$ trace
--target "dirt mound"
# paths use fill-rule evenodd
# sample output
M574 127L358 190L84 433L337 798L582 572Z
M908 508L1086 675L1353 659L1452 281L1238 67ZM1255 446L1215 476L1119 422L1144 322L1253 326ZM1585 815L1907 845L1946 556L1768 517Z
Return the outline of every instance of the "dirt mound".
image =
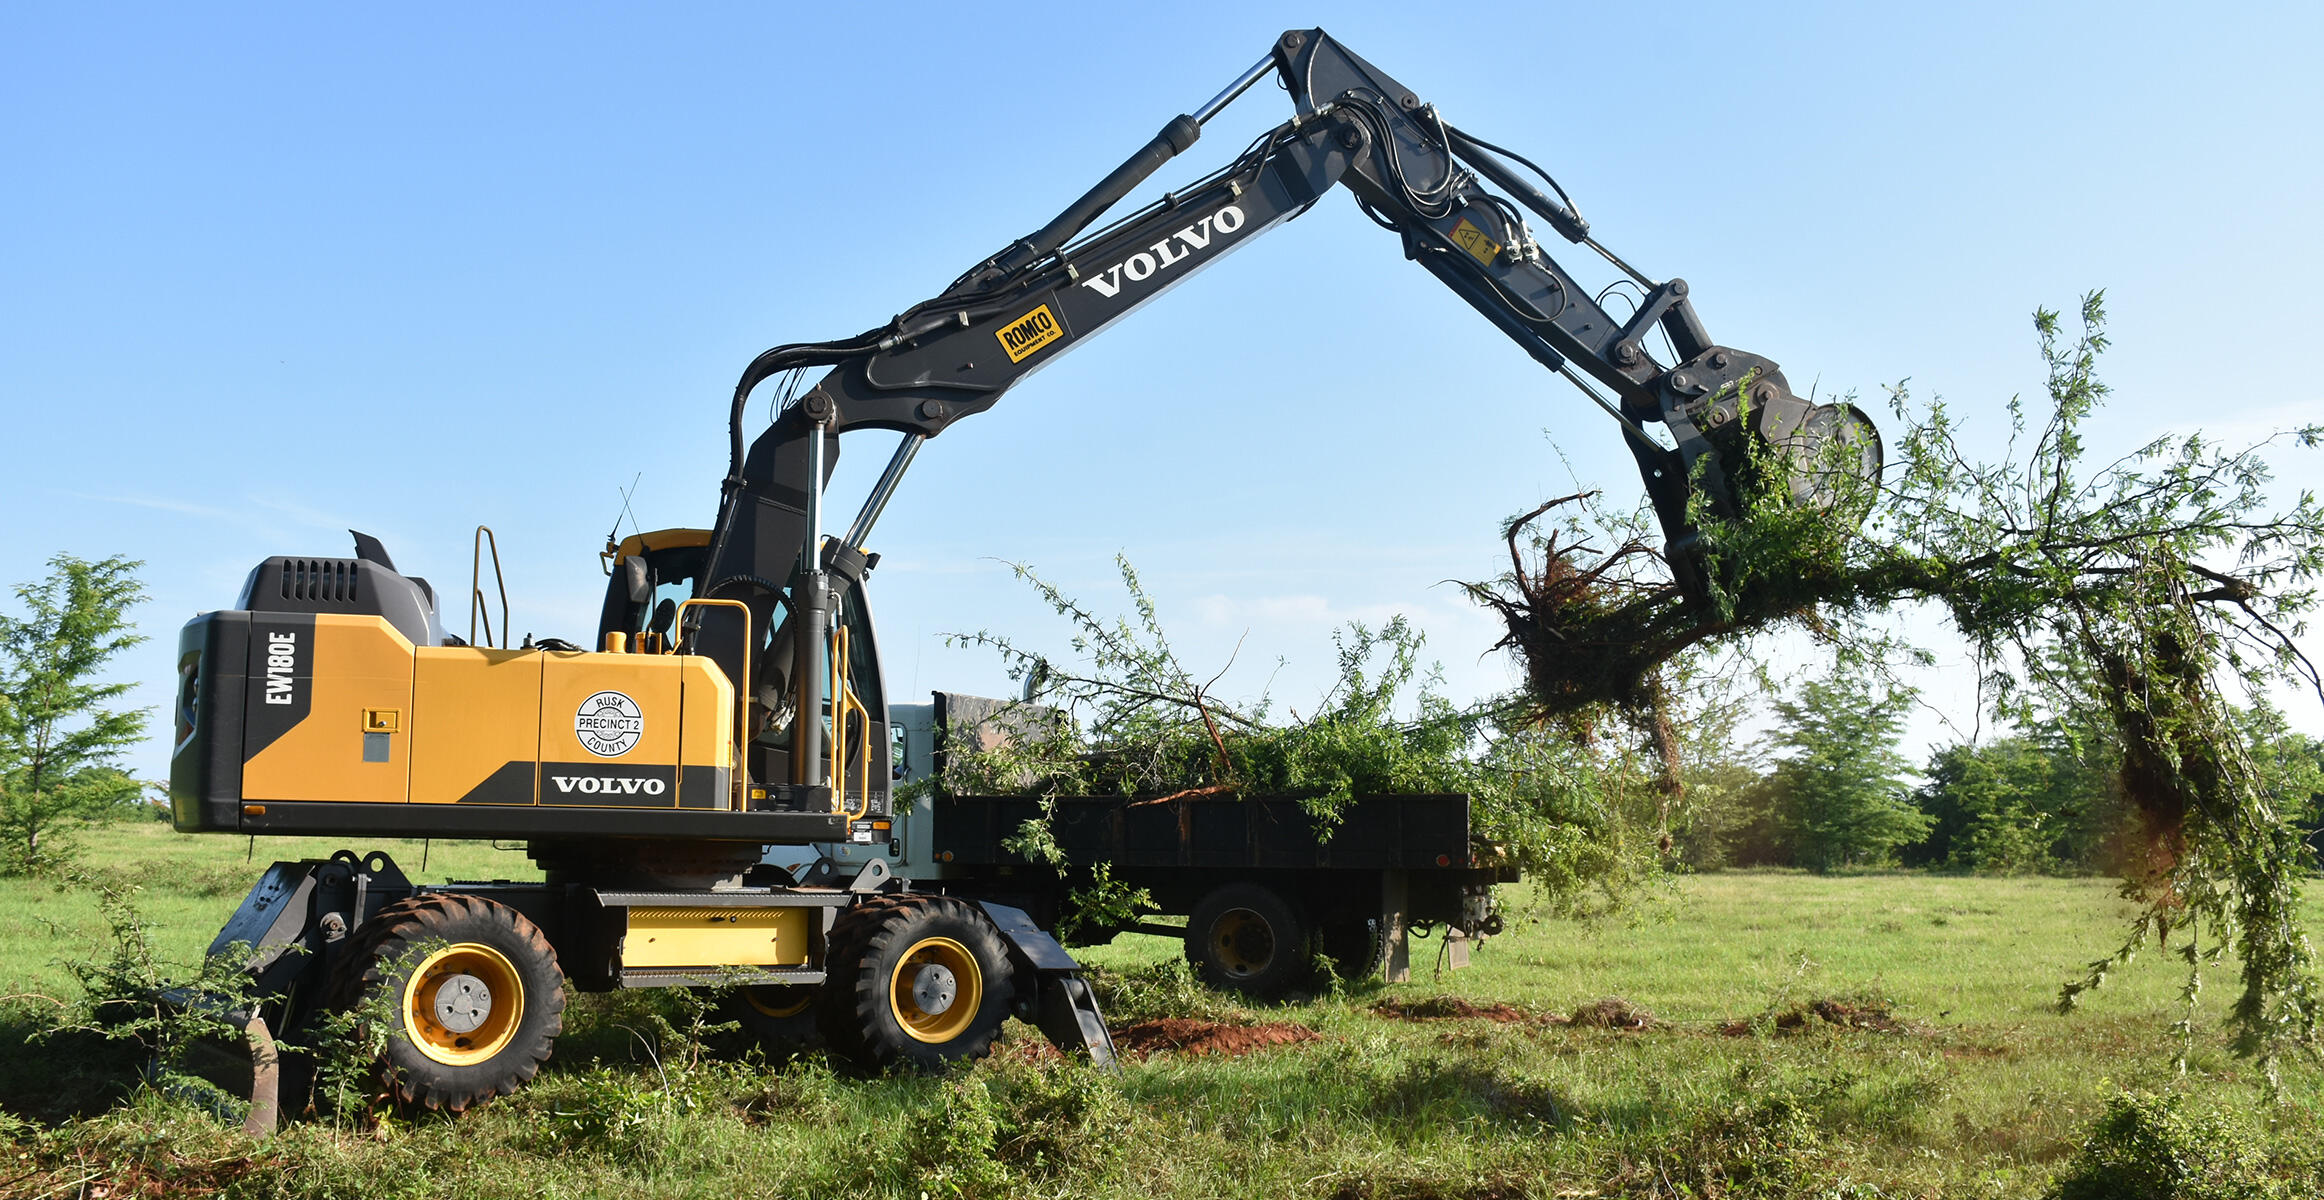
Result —
M1662 1023L1654 1014L1619 997L1608 997L1576 1008L1566 1022L1574 1026L1620 1030L1647 1030L1659 1027Z
M1371 1012L1383 1017L1411 1021L1447 1019L1484 1019L1502 1023L1524 1023L1542 1020L1538 1015L1505 1003L1495 1003L1479 1006L1457 996L1436 996L1407 1001L1383 1001L1372 1006Z
M1138 1022L1111 1031L1116 1050L1124 1056L1142 1058L1164 1051L1239 1057L1263 1048L1319 1040L1318 1032L1297 1023L1229 1024L1189 1018L1162 1018Z
M1045 1064L1062 1060L1064 1056L1053 1044L1038 1037L997 1040L990 1051L990 1059L997 1061L1015 1061L1039 1064Z
M1894 1016L1887 1002L1874 999L1823 998L1771 1012L1756 1018L1730 1021L1719 1028L1727 1036L1748 1036L1765 1024L1783 1035L1819 1028L1833 1028L1885 1033L1910 1032L1910 1027Z

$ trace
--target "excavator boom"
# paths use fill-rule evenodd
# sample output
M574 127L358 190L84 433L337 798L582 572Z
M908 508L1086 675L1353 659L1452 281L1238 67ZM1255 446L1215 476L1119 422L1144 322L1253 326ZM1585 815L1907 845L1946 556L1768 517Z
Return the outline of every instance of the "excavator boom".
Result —
M1780 464L1794 501L1833 507L1879 473L1881 449L1873 424L1849 405L1815 405L1793 393L1775 361L1712 341L1682 279L1653 280L1605 248L1547 172L1453 125L1431 105L1318 29L1286 31L1264 58L1195 112L1172 119L1152 140L1050 222L975 265L941 293L852 340L780 346L759 355L739 379L730 413L731 463L697 596L743 601L754 628L784 630L758 675L792 712L823 711L829 614L862 579L861 543L924 440L993 405L1018 381L1229 253L1343 186L1374 221L1400 237L1402 250L1540 363L1580 388L1615 421L1659 517L1673 574L1690 597L1706 592L1696 546L1698 516L1737 517L1744 504L1743 472ZM1282 79L1296 111L1220 169L1092 232L1089 227L1165 163L1196 143L1205 122L1270 72ZM861 515L839 541L825 544L820 500L844 433L865 428L897 431L905 438ZM1628 316L1613 315L1541 245L1521 207L1567 242L1604 257L1641 295ZM753 390L778 372L826 368L746 449L743 416ZM741 639L718 612L700 614L701 645L739 677ZM820 721L800 721L791 762L820 761ZM1669 349L1658 358L1648 339L1658 332Z

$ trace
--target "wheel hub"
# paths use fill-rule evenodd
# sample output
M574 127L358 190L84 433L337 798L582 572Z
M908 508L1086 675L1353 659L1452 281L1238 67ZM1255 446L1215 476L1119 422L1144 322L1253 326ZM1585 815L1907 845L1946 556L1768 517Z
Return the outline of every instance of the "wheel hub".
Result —
M1224 913L1213 927L1212 944L1216 962L1233 978L1246 978L1264 971L1272 962L1276 948L1273 930L1261 915L1250 909L1237 908Z
M957 981L953 972L941 964L929 963L919 967L914 977L912 990L914 1001L922 1012L932 1016L942 1014L950 1009L957 995Z
M483 1026L490 1016L492 1007L490 990L482 980L470 974L460 973L445 978L437 988L433 1000L434 1017L445 1030L458 1034L469 1034Z
M939 935L920 938L901 955L888 976L888 1008L897 1027L909 1039L937 1046L947 1045L970 1030L986 1002L984 978L978 959L965 944L954 938Z

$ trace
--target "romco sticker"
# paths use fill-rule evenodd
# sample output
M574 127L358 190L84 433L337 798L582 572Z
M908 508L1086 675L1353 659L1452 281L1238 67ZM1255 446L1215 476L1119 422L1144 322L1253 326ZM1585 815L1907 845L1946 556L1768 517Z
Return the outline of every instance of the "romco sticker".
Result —
M996 332L996 337L1013 363L1021 362L1032 353L1064 336L1063 331L1048 306L1044 303Z
M634 700L621 691L599 691L585 699L578 708L575 720L575 733L582 746L592 754L602 757L617 757L630 751L641 738L643 727L642 712Z

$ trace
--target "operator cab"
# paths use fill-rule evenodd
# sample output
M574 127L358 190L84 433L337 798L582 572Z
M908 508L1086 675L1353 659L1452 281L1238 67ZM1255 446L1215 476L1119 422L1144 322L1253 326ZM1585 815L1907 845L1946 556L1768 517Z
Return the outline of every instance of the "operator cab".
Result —
M652 654L668 648L676 632L674 627L679 604L692 597L708 556L709 531L692 529L668 529L633 535L605 554L611 576L601 614L598 648L610 648L610 634L619 633L631 649Z
M679 607L700 594L709 555L711 531L679 528L634 534L603 553L610 576L598 632L598 649L623 648L635 653L668 653L684 632L678 626ZM846 632L843 670L850 694L862 709L851 713L845 743L848 748L847 778L855 781L845 810L887 816L891 779L891 735L873 623L862 586L835 580L833 601L839 628ZM755 648L750 671L753 711L747 763L754 786L792 781L791 750L795 706L789 684L793 654L787 598L777 595L770 619L754 631ZM772 807L785 807L764 797L753 798Z

